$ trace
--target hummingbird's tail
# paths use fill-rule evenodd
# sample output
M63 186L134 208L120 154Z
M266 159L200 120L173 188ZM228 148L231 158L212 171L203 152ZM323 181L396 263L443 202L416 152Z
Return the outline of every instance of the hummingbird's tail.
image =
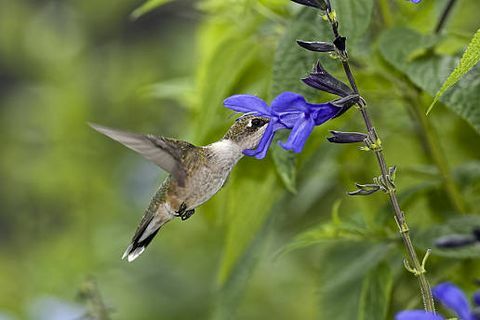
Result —
M147 212L143 219L138 227L136 232L132 239L131 243L123 254L122 259L127 258L128 262L131 262L137 258L145 249L155 236L159 230L162 226L174 217L167 213L159 212L158 211L154 214L150 214Z

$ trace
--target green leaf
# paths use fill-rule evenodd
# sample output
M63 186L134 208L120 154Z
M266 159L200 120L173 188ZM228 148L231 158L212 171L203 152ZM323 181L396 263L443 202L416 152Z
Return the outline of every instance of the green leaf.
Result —
M340 33L353 41L362 37L370 24L374 1L372 0L340 0L336 1L332 1L332 5L337 14L337 20L339 21Z
M262 168L263 173L259 172L257 176L262 176L261 182L255 179L249 179L241 177L235 181L235 188L230 189L228 205L228 224L224 250L218 277L219 283L223 284L229 277L238 260L253 240L264 223L273 204L278 198L280 193L279 189L276 185L276 176L272 169L265 172L265 168Z
M480 58L480 29L477 31L468 45L467 48L462 56L458 65L448 77L440 89L436 94L434 100L429 107L427 111L427 115L431 111L433 107L438 100L444 93L448 89L452 86L459 81L459 79L463 76L469 71L479 62Z
M317 244L327 243L331 241L336 241L340 240L349 241L365 241L369 239L369 230L364 226L357 222L347 221L341 221L339 215L339 210L340 202L336 201L332 208L332 220L329 222L323 222L312 228L300 233L290 242L283 248L279 252L280 255L285 254L291 251L303 248Z
M455 234L470 234L474 227L480 227L480 215L471 215L450 220L446 223L432 226L419 232L414 238L414 243L420 248L424 250L432 247L432 254L435 255L459 259L466 258L480 258L480 245L479 243L461 248L447 249L433 247L435 242L440 237Z
M280 141L285 141L288 137L289 131L284 130L276 133L276 138L272 144L270 152L271 150L272 157L278 173L280 177L288 191L295 193L297 192L296 187L296 178L297 174L296 169L296 158L295 154L291 151L284 150L278 143Z
M132 12L131 15L130 15L132 19L137 19L143 15L165 4L174 1L172 0L148 0L143 4Z
M405 74L413 83L433 96L438 92L442 85L441 79L455 68L458 60L454 57L434 55L431 51L425 50L432 47L439 39L438 37L422 35L412 30L405 28L393 28L383 33L380 38L379 44L380 52L385 59L397 69ZM480 101L480 66L477 65L461 78L458 83L439 98L448 108L466 121L480 134L480 108L478 108L478 101ZM423 55L418 54L419 50L423 50Z
M323 261L320 278L320 301L319 305L320 319L356 319L358 315L363 278L385 258L392 251L393 245L381 244L373 244L370 242L358 242L342 241L331 245L321 261Z
M393 283L393 279L391 271L388 264L384 262L378 265L375 269L371 270L363 281L360 299L358 317L359 320L383 320L387 318L388 307L390 303L390 301Z

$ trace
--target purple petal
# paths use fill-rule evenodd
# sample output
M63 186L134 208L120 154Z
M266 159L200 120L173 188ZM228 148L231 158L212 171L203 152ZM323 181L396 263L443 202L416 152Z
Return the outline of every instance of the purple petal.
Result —
M472 320L469 304L467 299L464 293L457 287L451 283L447 282L446 283L442 283L432 288L432 292L434 297L438 300L446 307L452 310L463 320Z
M480 291L478 291L474 293L473 298L473 302L474 302L476 306L480 306Z
M442 316L421 310L408 310L397 313L395 317L395 320L445 320Z
M315 108L316 109L314 113L314 115L315 125L319 125L335 117L341 110L341 108L335 106L329 103L325 103L327 104L312 105L311 109Z
M311 133L313 129L315 124L313 119L309 117L299 119L296 124L293 128L290 134L286 143L279 142L284 149L288 150L292 150L297 153L301 152L303 148L306 141Z
M271 115L271 108L269 108L266 102L256 96L244 94L234 95L224 100L224 105L228 108L233 110L239 112L247 113L252 112L256 113L260 115L267 115L267 116Z
M268 125L263 136L258 145L256 149L252 150L253 149L244 150L243 153L248 156L254 156L258 159L262 159L265 157L273 139L274 133L274 125L272 121L271 120Z
M278 113L287 112L291 111L292 112L308 112L309 108L308 104L303 96L299 94L291 92L284 92L279 95L272 101L271 106L274 111Z

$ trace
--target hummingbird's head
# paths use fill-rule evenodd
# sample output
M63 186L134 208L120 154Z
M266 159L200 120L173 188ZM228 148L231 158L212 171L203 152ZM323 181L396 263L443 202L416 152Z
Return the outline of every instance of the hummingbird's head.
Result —
M253 115L246 115L237 119L233 125L230 128L224 137L224 139L230 140L234 142L242 148L242 150L255 149L260 141L265 131L270 120L270 118Z

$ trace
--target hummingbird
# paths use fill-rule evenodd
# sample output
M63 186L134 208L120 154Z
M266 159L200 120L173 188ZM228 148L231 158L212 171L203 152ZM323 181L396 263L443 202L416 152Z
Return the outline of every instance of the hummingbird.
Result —
M196 208L207 201L219 191L226 181L232 169L243 156L243 150L256 148L262 137L269 123L269 118L247 114L237 119L227 132L222 139L205 146L197 146L185 141L147 134L132 133L103 126L97 124L89 123L92 128L138 153L164 170L169 174L154 195L143 216L130 243L122 257L130 262L142 254L162 226L176 217L186 220L194 214Z

